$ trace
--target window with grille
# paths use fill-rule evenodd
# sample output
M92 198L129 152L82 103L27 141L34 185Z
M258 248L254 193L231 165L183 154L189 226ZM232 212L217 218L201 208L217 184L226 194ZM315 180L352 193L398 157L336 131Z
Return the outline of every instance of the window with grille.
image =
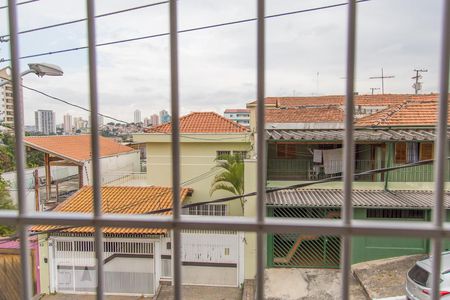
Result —
M419 219L423 220L425 216L425 210L402 209L367 209L367 218L380 219Z
M225 204L210 204L208 205L201 205L193 207L189 207L189 215L193 215L212 216L226 216L227 214L227 205Z
M219 159L223 159L230 155L231 155L231 151L216 151L216 158Z

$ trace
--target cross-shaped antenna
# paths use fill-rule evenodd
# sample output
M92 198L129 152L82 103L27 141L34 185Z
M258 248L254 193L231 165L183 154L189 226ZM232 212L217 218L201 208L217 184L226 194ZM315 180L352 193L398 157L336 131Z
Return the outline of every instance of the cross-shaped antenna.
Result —
M382 67L381 72L381 76L368 77L370 78L368 79L381 79L382 83L382 94L384 94L384 79L387 78L393 78L396 76L390 75L384 76L384 71Z

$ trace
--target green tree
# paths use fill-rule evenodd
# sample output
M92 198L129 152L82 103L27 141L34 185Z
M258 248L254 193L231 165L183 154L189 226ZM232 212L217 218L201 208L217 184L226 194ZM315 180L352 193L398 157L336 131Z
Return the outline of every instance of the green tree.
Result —
M212 182L210 190L210 195L217 191L222 190L227 191L235 195L239 196L244 194L244 164L241 156L237 155L224 155L216 159L216 167L222 171L215 176ZM244 212L245 197L239 198L241 204L242 212Z
M6 181L0 177L0 210L9 210L16 209L15 205L12 202L8 189L8 185ZM0 236L5 236L10 235L14 233L14 227L0 225Z

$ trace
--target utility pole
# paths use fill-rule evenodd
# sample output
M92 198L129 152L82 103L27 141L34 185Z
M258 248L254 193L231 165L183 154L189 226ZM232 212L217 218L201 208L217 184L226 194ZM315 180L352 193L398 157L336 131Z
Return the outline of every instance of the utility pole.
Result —
M421 77L423 76L418 73L426 72L429 70L423 69L414 69L414 72L416 72L416 76L413 76L412 79L415 79L415 82L412 87L415 89L415 94L417 95L419 90L421 90L422 86L422 82L419 82L419 79L423 78Z
M384 76L384 71L382 67L381 72L381 76L368 77L370 78L368 79L381 79L382 83L382 94L384 94L384 79L393 78L395 78L395 76L391 75Z
M370 88L371 90L371 95L374 95L374 91L376 90L380 90L380 88Z
M39 192L40 186L39 178L38 169L35 169L33 172L33 174L35 186L34 185L35 191L35 209L38 213L40 210L40 196Z

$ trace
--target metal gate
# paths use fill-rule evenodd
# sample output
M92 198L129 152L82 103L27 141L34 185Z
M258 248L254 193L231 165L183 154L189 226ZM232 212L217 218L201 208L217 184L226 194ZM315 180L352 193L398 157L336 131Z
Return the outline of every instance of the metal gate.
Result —
M327 235L303 235L300 233L286 233L282 234L268 234L268 267L290 267L313 268L339 268L340 260L340 237ZM340 209L336 208L311 208L289 207L274 207L269 209L269 214L274 217L287 218L298 218L319 219L340 218Z
M110 238L105 238L103 242L104 250L105 292L112 294L125 294L152 295L155 291L155 281L154 246L153 242L136 239ZM63 293L96 292L96 270L95 272L96 260L94 250L94 239L86 237L78 238L59 237L53 239L54 263L52 270L52 275L55 291Z
M182 268L183 284L190 285L225 286L237 287L242 284L244 279L243 272L243 246L244 248L243 235L241 232L231 231L190 230L184 230L181 235L182 247Z

